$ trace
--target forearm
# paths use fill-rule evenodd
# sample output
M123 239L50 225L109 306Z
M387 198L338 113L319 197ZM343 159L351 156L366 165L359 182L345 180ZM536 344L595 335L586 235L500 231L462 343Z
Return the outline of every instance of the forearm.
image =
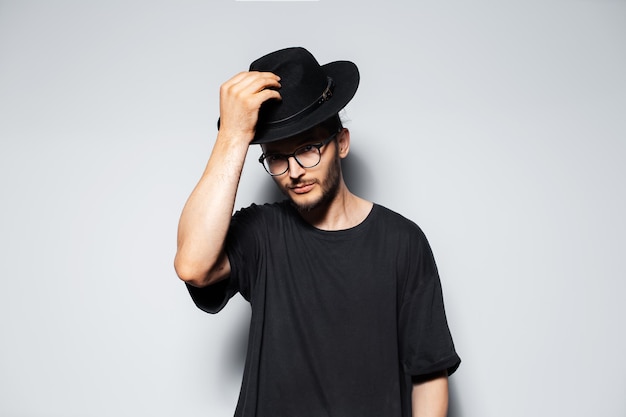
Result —
M196 286L203 286L211 283L212 279L223 277L224 272L215 269L224 266L224 243L233 211L236 194L250 138L239 139L220 132L217 139L203 175L191 194L184 207L179 222L175 268L180 278Z
M413 417L444 417L447 415L448 403L448 380L447 373L444 372L433 378L422 382L414 383L412 393L412 405Z

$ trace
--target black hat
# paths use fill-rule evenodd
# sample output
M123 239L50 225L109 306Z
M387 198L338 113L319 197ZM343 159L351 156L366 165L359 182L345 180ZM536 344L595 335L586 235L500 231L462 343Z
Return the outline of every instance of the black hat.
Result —
M300 47L294 47L273 52L258 59L250 65L250 71L269 71L279 76L281 85L279 90L282 100L269 100L262 104L259 114L255 136L252 143L258 144L271 142L290 137L308 130L339 112L353 97L359 85L359 72L355 64L348 61L337 61L321 66L309 51Z

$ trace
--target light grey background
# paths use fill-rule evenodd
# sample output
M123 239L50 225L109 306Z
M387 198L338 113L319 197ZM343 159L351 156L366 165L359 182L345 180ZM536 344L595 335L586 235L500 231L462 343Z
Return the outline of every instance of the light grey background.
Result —
M625 260L626 4L625 0L403 1L322 0L315 2L152 1L0 1L0 180L2 204L0 223L0 416L232 416L241 378L240 347L249 307L238 297L217 317L196 310L172 268L177 221L185 200L201 174L215 136L219 84L263 54L286 46L305 45L323 63L340 59L354 60L361 68L361 88L345 113L353 140L346 178L354 190L415 220L428 235L441 271L449 320L463 364L452 380L452 417L626 416ZM242 180L237 207L271 199L275 195L252 147Z

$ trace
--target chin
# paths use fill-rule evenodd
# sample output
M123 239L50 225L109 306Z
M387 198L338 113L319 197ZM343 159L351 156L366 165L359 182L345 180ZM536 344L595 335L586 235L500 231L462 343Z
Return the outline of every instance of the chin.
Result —
M292 197L290 197L291 204L300 212L309 212L321 206L323 202L323 198L309 199L295 199Z

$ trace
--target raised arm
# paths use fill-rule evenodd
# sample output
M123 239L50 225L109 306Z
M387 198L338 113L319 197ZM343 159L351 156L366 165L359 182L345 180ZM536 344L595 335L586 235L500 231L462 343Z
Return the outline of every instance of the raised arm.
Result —
M184 206L179 222L177 248L174 264L178 276L184 281L195 286L202 287L226 278L230 272L230 265L224 249L224 244L233 211L236 194L248 147L254 136L260 107L263 102L270 99L280 99L280 95L276 89L280 88L279 77L269 72L243 72L235 76L221 86L220 93L220 128L210 157L203 174Z

